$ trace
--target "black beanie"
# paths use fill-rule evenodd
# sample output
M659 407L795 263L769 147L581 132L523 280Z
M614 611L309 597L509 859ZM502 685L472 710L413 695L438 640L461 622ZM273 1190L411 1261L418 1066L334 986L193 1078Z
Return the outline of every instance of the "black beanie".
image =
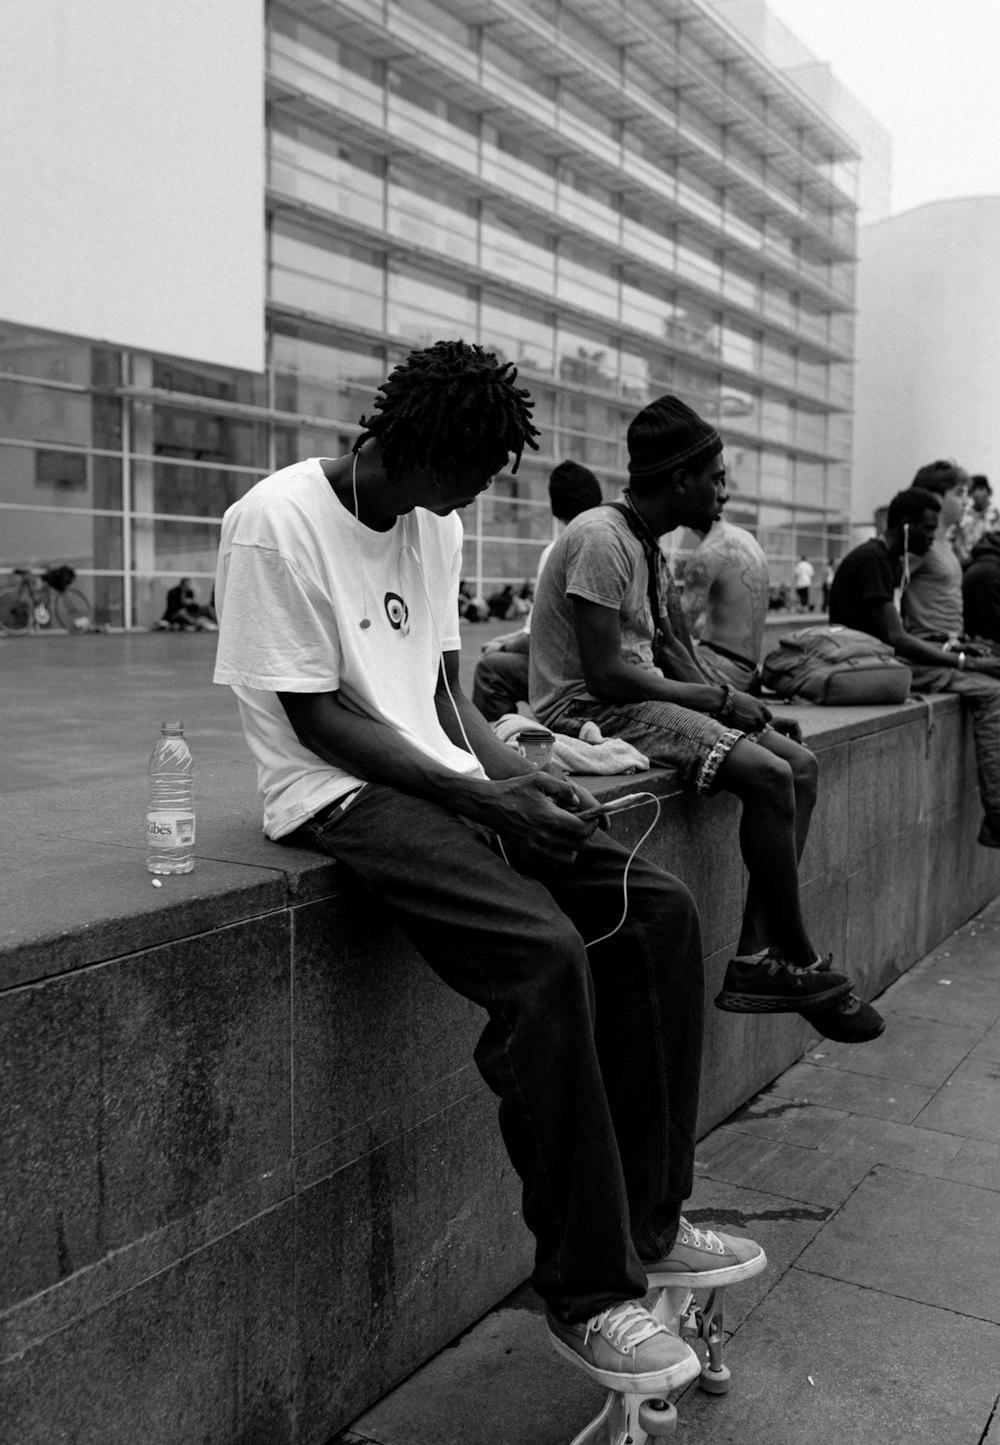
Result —
M707 462L724 448L718 431L702 419L679 398L669 395L658 398L637 414L628 428L629 475L637 481L652 478L676 467L691 470Z

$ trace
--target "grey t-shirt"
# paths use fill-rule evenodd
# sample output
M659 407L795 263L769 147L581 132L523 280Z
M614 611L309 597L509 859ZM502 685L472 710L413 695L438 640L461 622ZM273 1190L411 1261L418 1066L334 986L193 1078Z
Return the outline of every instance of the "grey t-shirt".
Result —
M537 720L549 725L573 698L597 701L587 689L575 633L572 597L577 596L618 611L620 621L622 658L628 663L664 675L653 663L652 643L654 630L647 589L647 571L643 547L621 514L608 507L597 507L578 516L555 543L539 579L532 615L530 661L530 703ZM667 599L670 582L665 559L659 555L659 596Z
M911 581L903 594L901 611L906 629L917 636L942 638L962 635L963 629L962 567L949 542L942 538L936 538L928 552L921 558L911 560Z

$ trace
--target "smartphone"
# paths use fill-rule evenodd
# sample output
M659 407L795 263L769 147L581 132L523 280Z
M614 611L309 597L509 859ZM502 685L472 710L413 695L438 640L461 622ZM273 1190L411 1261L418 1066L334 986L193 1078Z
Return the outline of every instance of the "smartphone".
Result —
M634 799L630 794L575 813L576 817L582 820L587 820L600 817L635 806Z

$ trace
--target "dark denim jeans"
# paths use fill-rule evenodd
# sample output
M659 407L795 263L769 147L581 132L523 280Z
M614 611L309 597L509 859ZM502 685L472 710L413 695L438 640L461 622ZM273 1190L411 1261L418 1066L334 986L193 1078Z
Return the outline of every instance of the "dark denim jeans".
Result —
M499 1100L500 1125L509 1156L523 1183L523 1218L537 1240L533 1284L559 1316L582 1321L616 1301L643 1296L647 1285L641 1259L655 1259L674 1239L681 1205L691 1190L703 1023L703 966L698 918L689 892L675 879L636 857L628 876L628 921L614 937L587 950L584 942L612 930L622 913L625 848L598 832L566 870L531 870L512 854L512 867L497 853L493 835L438 806L386 787L369 784L345 810L306 824L285 840L337 857L391 911L399 927L446 984L483 1007L489 1017L474 1054L478 1068Z

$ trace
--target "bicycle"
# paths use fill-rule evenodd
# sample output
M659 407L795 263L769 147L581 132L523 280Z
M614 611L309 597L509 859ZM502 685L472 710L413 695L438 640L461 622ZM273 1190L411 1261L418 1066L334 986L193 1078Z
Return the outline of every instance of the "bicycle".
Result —
M47 630L55 622L73 637L89 631L92 625L92 615L89 601L81 591L71 585L77 575L72 567L63 566L36 572L29 568L15 568L12 575L20 579L16 584L6 586L0 592L0 630L9 635L20 635L32 630Z

